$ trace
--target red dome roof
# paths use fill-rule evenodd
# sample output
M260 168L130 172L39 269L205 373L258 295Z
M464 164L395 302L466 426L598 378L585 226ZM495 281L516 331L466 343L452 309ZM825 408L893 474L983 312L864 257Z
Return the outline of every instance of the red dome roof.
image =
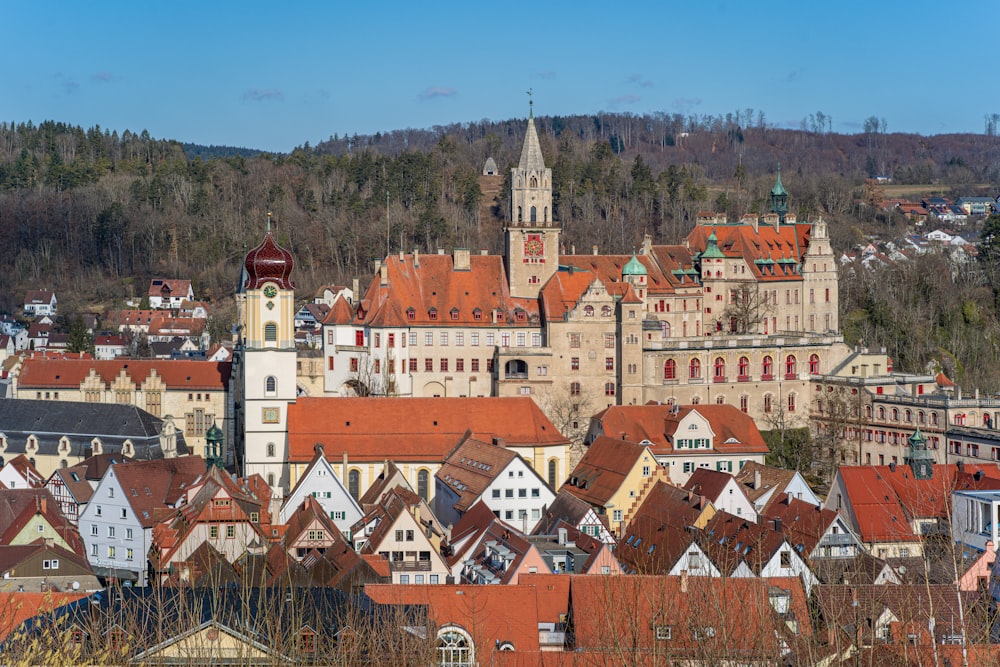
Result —
M294 289L295 285L290 276L294 263L291 253L277 244L273 238L272 234L269 229L263 240L259 245L248 252L244 262L246 274L244 289L257 289L267 282L273 282L283 289Z

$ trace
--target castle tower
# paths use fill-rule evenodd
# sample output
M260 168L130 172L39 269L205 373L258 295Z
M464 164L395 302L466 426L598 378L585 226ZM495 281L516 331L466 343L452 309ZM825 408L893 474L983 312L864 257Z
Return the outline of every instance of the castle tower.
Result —
M532 110L529 114L527 130L518 165L512 169L511 212L510 221L505 229L506 243L505 255L511 295L517 297L537 298L541 288L558 268L560 227L553 221L552 196L552 173L550 168L546 168L534 122Z
M296 352L294 338L294 282L289 278L294 264L290 252L279 246L273 238L269 223L263 242L247 253L243 267L243 278L238 296L240 324L240 338L235 359L238 387L242 395L243 450L241 459L243 476L259 473L279 496L287 489L289 481L287 463L287 407L296 399Z

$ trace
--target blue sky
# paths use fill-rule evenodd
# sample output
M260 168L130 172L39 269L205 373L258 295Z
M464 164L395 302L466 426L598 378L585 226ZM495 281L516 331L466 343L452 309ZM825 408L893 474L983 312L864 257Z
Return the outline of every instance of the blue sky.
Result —
M886 119L889 131L922 133L983 132L985 113L1000 113L995 54L988 32L1000 19L998 0L913 1L769 2L699 1L494 3L472 2L231 2L220 0L154 2L7 0L0 18L0 119L9 122L56 120L77 125L150 132L155 137L283 151L339 135L491 119L525 118L528 88L533 89L537 115L562 115L600 112L720 114L748 108L764 111L769 125L797 128L804 117L819 111L833 117L833 131L854 133L870 115Z

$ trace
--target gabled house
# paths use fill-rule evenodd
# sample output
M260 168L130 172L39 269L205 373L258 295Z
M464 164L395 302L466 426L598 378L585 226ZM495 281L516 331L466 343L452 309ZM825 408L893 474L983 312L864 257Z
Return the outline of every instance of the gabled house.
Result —
M700 468L694 471L682 488L705 497L717 510L726 512L756 523L758 519L758 514L753 504L744 494L735 478L731 474L704 468Z
M190 280L153 278L151 282L147 294L151 309L165 309L180 308L185 301L193 301L195 297Z
M116 334L100 334L94 337L94 358L100 360L111 360L129 353L128 341L124 336Z
M591 444L560 490L564 490L591 505L598 513L609 517L608 526L611 531L620 537L623 529L642 500L643 494L658 480L669 479L648 446L605 436L598 436Z
M349 546L340 530L316 498L307 496L285 522L285 528L281 543L291 556L301 561L314 552L320 556L331 548L337 551L343 546Z
M39 540L51 540L54 545L84 556L84 544L76 527L69 522L60 512L54 499L46 489L0 489L0 545L11 545L15 546L31 544Z
M815 505L821 502L798 471L788 470L749 460L741 469L733 474L744 494L753 504L758 513L762 512L766 506L783 493Z
M819 559L840 558L854 558L864 552L864 546L840 514L819 504L811 504L793 497L784 492L767 505L760 519L782 531L797 551L811 563Z
M437 521L426 502L412 492L396 487L385 494L378 504L351 528L356 550L363 554L376 554L388 561L393 583L419 583L444 584L450 575L450 570L440 552L441 542L446 533L443 526Z
M207 541L226 562L234 563L245 553L262 553L266 551L272 537L269 509L271 498L270 487L258 476L234 481L224 470L212 465L193 483L186 485L183 500L175 510L154 524L149 555L152 568L164 582L174 568L186 562L193 552Z
M43 538L26 545L8 546L0 546L0 592L40 592L77 590L88 591L97 591L103 588L95 575L85 556L56 545L52 538Z
M5 488L12 489L39 488L44 486L45 480L35 467L33 461L23 454L18 454L5 463L0 470L0 482ZM7 438L4 434L1 438L6 445Z
M493 440L488 442L468 433L445 459L435 476L434 510L441 523L454 525L469 508L481 501L491 508L494 515L513 525L520 525L525 531L541 519L543 510L552 503L555 495L538 473L514 451Z
M597 539L613 548L617 541L605 522L593 506L566 490L560 490L545 512L542 518L531 531L532 536L552 536L557 535L557 528L568 526Z
M723 576L736 577L797 577L801 579L807 592L818 582L805 559L780 530L780 525L775 527L751 523L739 517L723 512L718 512L700 534L701 544L708 556Z
M415 492L407 478L394 462L388 460L383 463L382 471L374 478L371 484L358 501L362 511L366 513L379 503L384 495L398 486L411 493Z
M25 317L31 318L39 316L51 316L57 314L57 299L54 291L44 290L29 290L26 295L23 310Z
M133 580L141 586L146 585L148 568L147 558L152 542L154 525L188 500L186 489L202 479L206 471L205 460L195 455L168 459L122 463L110 466L96 488L90 501L80 514L79 525L91 565L98 575L118 579Z
M315 448L315 456L289 494L284 498L279 515L279 523L286 523L308 497L314 499L341 532L347 535L350 529L363 515L361 508L345 487L332 466L326 459L323 446L318 443Z
M64 516L73 524L77 524L80 513L92 496L93 492L109 466L132 459L118 455L106 453L89 457L77 466L56 469L46 482L45 486L52 494Z
M736 406L726 404L670 405L653 402L645 405L623 405L610 407L593 416L585 442L592 442L601 434L648 445L659 462L668 468L671 479L682 485L696 469L703 468L732 473L751 461L763 464L768 448L752 418Z

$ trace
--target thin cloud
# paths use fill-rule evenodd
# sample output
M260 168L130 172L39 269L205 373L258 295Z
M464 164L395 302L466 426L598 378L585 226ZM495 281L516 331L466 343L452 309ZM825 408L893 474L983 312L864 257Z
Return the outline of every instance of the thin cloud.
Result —
M636 95L627 94L629 95L623 95L613 99L609 103L610 108L618 108L622 106L634 104L640 102L640 97Z
M54 77L64 93L68 95L72 95L76 93L80 86L75 80L61 73L56 73Z
M282 91L278 89L249 89L243 94L243 102L258 102L281 101L285 99Z
M649 80L644 78L641 74L634 74L626 80L629 83L637 85L642 88L648 88L653 86L653 82Z
M557 75L555 71L548 70L550 71L545 71L537 73L535 76L542 79L549 80L555 79Z
M688 113L696 107L701 105L702 101L700 98L677 98L673 100L671 107L676 111L680 113Z
M110 72L105 70L93 73L90 78L94 81L104 83L110 82L114 80L114 75Z
M799 76L799 71L791 71L784 77L783 81L787 83L791 83L796 81Z
M454 97L458 91L451 87L433 86L421 91L418 95L418 99L425 101L437 98L445 98Z

